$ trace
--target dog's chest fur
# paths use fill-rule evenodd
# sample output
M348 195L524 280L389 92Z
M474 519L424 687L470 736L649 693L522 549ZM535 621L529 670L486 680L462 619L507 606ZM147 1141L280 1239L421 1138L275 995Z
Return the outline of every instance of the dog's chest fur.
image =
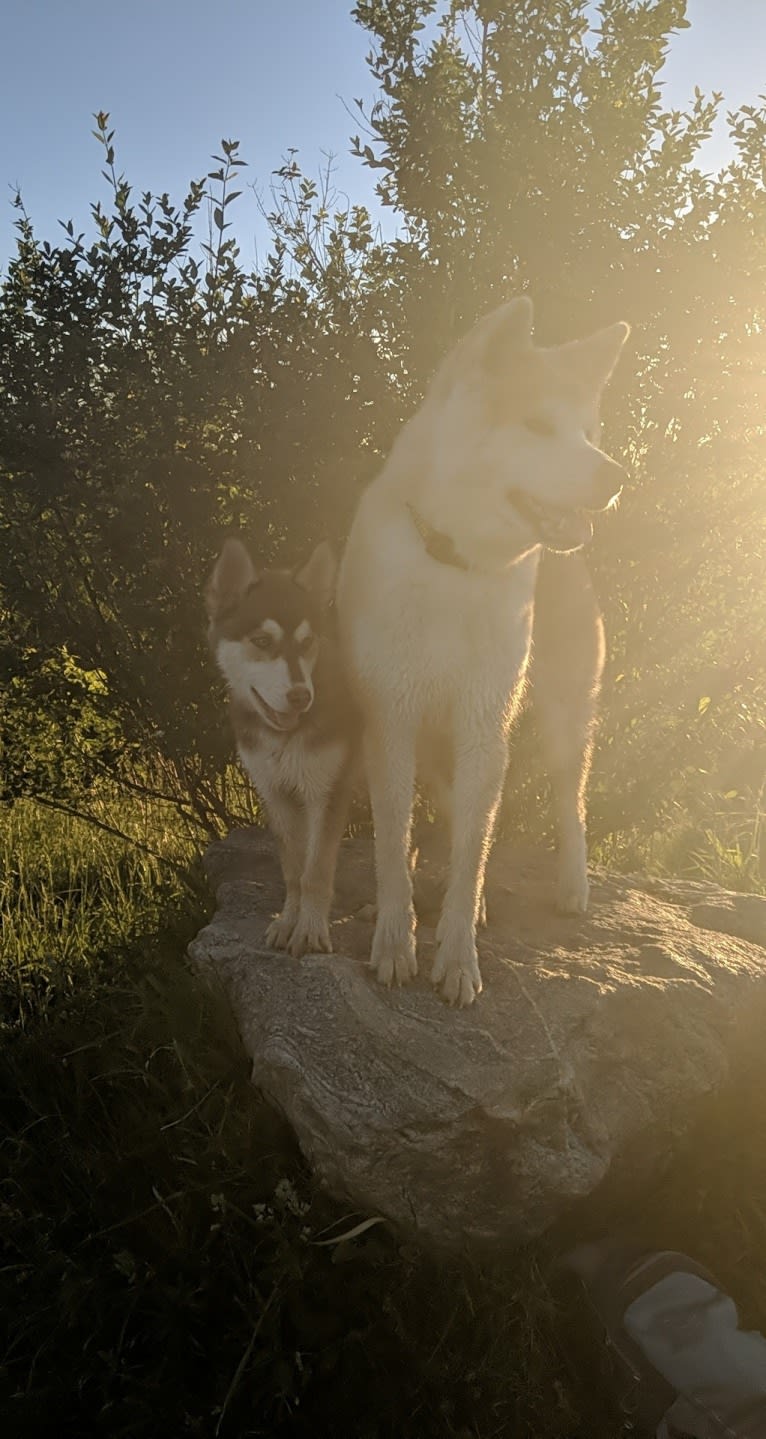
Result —
M431 559L407 517L362 517L366 504L362 502L356 536L353 531L341 578L341 610L346 650L362 702L370 705L379 689L388 694L395 688L401 704L427 718L465 701L470 708L502 711L522 679L529 651L537 557L535 553L501 574L467 573ZM364 500L374 501L372 490Z
M327 795L337 783L348 757L349 745L342 739L317 741L315 737L300 730L287 736L271 733L264 727L258 731L236 736L240 759L254 786L265 802L277 796L291 797L309 804Z

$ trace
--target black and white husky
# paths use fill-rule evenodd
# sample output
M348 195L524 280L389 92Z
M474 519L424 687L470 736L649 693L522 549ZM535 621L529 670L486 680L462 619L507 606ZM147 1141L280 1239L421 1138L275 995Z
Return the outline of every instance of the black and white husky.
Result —
M231 715L239 756L262 802L279 845L286 893L284 907L267 930L266 945L297 957L310 952L330 952L329 916L338 850L346 821L357 747L357 728L327 616L336 578L336 563L329 545L321 544L298 572L258 571L242 541L227 539L206 589L210 644L229 691Z

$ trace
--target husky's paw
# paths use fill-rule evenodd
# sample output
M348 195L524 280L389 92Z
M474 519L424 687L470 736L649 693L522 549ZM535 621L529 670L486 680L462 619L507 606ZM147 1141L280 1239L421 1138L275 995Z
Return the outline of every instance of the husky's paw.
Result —
M417 975L417 964L414 925L414 914L406 912L402 915L383 916L379 914L372 945L370 964L380 982L388 987L404 984Z
M332 953L332 946L327 918L325 915L312 910L301 910L292 932L287 949L294 958L299 958L306 954Z
M471 1005L483 988L475 944L471 932L445 931L444 936L440 938L431 976L432 982L449 1004L464 1007Z
M264 939L264 943L267 948L280 951L287 950L296 923L297 911L292 908L285 907L281 913L275 917L267 929Z
M574 875L570 873L561 875L557 887L555 906L557 912L563 915L572 915L585 914L588 908L589 896L589 883L586 873Z

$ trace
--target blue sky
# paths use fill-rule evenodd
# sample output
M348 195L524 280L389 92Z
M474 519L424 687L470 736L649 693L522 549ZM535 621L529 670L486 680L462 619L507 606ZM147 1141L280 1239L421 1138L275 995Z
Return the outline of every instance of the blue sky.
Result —
M166 190L180 199L191 176L201 176L221 137L239 138L250 169L241 173L267 195L270 175L290 145L298 148L304 169L315 175L326 152L335 153L337 185L356 201L371 201L375 176L348 155L348 138L357 127L346 109L358 95L368 100L373 91L364 61L369 39L350 18L350 0L166 0L6 0L1 10L4 60L0 97L0 265L6 261L12 242L11 192L18 183L39 235L54 240L61 234L56 220L72 218L81 229L87 222L90 201L105 196L99 147L91 135L93 111L108 110L116 131L117 161L137 190ZM676 37L665 73L667 103L682 106L695 86L724 91L728 108L754 101L766 88L766 4L756 0L688 0L691 28ZM236 205L236 229L245 263L254 262L265 235L254 194L247 189ZM728 157L722 135L711 146L706 160L712 169Z

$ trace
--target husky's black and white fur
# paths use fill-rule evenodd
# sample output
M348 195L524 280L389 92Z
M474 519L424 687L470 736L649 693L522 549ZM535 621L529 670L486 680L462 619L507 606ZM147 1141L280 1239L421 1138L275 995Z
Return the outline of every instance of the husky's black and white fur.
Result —
M532 343L532 303L522 296L480 321L445 360L418 411L404 428L383 471L364 494L354 521L341 568L337 601L343 657L364 724L364 751L374 819L378 902L371 963L383 983L404 982L416 973L415 921L409 853L416 772L428 781L435 759L445 757L440 773L430 775L451 828L450 874L439 924L433 980L450 1002L469 1005L482 987L475 943L486 861L506 769L510 726L520 702L530 651L537 589L535 687L557 797L561 908L576 913L587 906L584 790L589 761L593 706L602 658L600 620L578 550L592 535L588 512L606 508L621 490L625 472L599 448L599 400L629 330L622 322L581 341L546 349ZM564 576L539 561L545 548L571 554Z
M267 930L266 945L296 955L331 951L329 920L338 848L345 826L357 747L357 727L326 616L335 585L336 563L329 546L322 544L298 572L258 571L242 541L227 539L206 590L210 644L229 691L230 712L239 756L263 804L280 849L285 887L284 907Z

